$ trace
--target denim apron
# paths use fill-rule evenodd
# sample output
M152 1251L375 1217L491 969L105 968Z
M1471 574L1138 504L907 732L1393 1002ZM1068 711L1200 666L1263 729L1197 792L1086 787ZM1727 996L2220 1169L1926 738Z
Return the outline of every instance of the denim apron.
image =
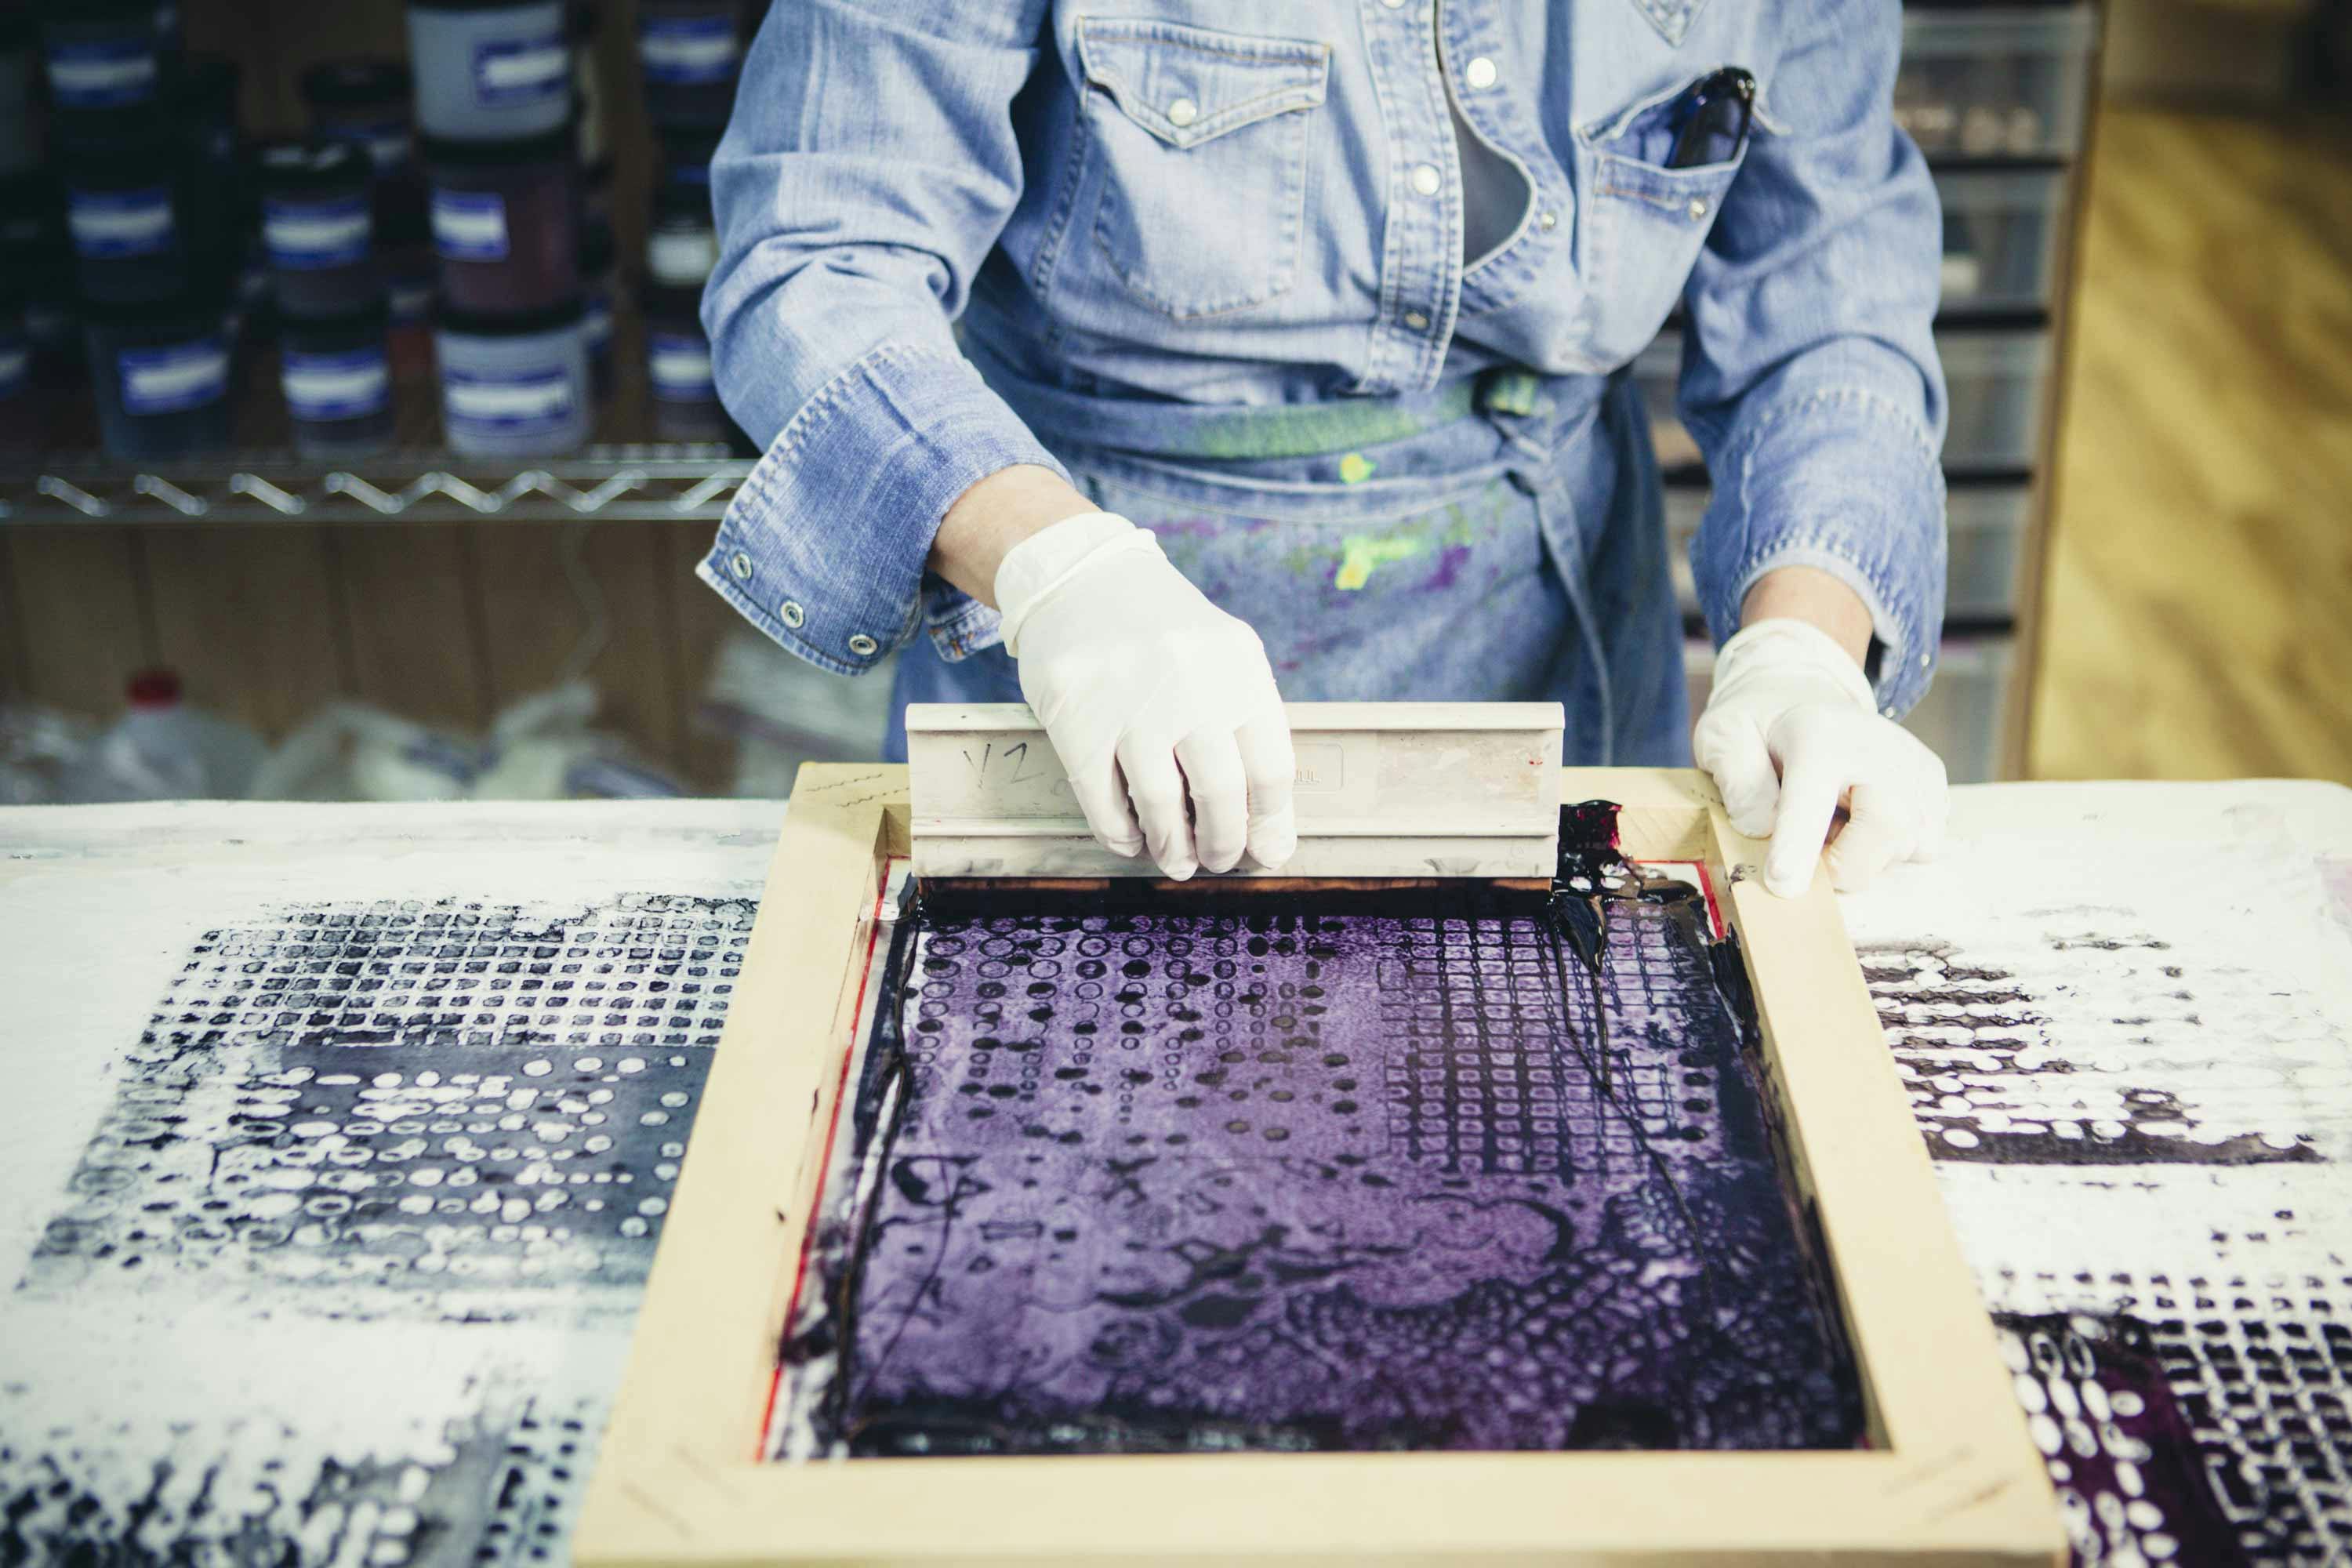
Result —
M1097 399L1030 383L972 342L972 360L1097 506L1154 531L1168 558L1213 602L1259 633L1285 700L1558 700L1565 707L1564 760L1581 764L1687 764L1689 723L1658 476L1639 398L1626 375L1543 378L1512 370L1461 378L1424 396L1237 409ZM911 701L1020 702L1016 666L999 645L951 663L920 636L900 656L886 757L904 759L903 704Z

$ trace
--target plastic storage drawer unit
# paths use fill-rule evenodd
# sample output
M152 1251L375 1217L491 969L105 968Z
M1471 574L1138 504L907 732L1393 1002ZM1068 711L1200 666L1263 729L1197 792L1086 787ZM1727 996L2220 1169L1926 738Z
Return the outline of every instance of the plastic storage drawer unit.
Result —
M1633 362L1632 374L1651 426L1654 451L1661 468L1669 471L1702 464L1703 455L1679 419L1675 405L1682 352L1682 332L1671 328L1662 331Z
M1948 563L1946 616L1977 621L2012 618L2019 613L2017 571L2032 492L2026 484L2007 482L1990 485L1952 487L1948 497ZM1670 542L1670 563L1679 610L1687 616L1700 613L1688 553L1711 494L1705 487L1679 483L1664 489L1664 512Z
M1942 641L1937 671L1927 694L1905 720L1905 726L1943 758L1951 783L1982 783L2000 777L2014 644L2007 637L1947 637ZM1715 657L1710 644L1692 639L1685 643L1685 668L1693 716L1703 712Z
M2053 358L2053 345L2045 327L1938 331L1936 341L1948 385L1949 418L1942 461L1948 471L2026 468L2035 461Z
M2080 148L2088 92L2087 58L2097 30L2092 5L1905 9L1902 58L1894 91L1895 118L1930 155L2039 157L2071 155Z
M2041 308L2051 299L2067 188L2067 174L2061 169L1941 171L1935 175L1943 210L1942 309L1946 314Z

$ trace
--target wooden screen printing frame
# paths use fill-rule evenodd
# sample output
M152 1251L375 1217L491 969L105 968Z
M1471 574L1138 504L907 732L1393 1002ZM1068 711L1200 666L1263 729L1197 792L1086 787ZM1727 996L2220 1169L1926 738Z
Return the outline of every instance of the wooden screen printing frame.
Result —
M763 1417L854 1037L885 868L909 851L906 769L811 764L802 769L641 1310L627 1367L573 1544L583 1568L755 1563L1140 1563L1696 1564L1727 1563L2049 1564L2062 1560L2065 1542L2044 1471L1942 1206L1928 1161L1825 877L1797 900L1774 900L1753 877L1760 847L1733 831L1703 773L1654 769L1563 769L1562 801L1616 800L1626 856L1705 863L1744 947L1763 1037L1765 1087L1780 1105L1792 1178L1815 1216L1862 1380L1870 1447L1853 1451L1261 1454L862 1458L795 1464L760 1458Z

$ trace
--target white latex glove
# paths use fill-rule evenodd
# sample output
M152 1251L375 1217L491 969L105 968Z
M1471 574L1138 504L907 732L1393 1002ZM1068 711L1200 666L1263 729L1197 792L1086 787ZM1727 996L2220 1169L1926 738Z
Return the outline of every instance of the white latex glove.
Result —
M1710 696L1694 735L1696 759L1714 778L1735 828L1750 837L1770 837L1763 879L1771 893L1797 897L1810 888L1816 856L1825 858L1837 890L1858 889L1891 863L1932 858L1940 846L1948 804L1945 765L1927 746L1877 711L1870 685L1853 658L1829 635L1803 620L1775 618L1757 622L1728 639L1718 655ZM1822 850L1842 796L1851 815L1842 832Z
M1006 647L1017 660L1022 693L1048 731L1090 828L1106 848L1130 858L1146 847L1165 875L1181 881L1201 868L1227 872L1247 853L1259 867L1277 869L1296 851L1291 736L1263 645L1249 626L1217 608L1167 560L1152 533L1110 513L1093 513L1061 521L1022 542L1004 556L994 583Z

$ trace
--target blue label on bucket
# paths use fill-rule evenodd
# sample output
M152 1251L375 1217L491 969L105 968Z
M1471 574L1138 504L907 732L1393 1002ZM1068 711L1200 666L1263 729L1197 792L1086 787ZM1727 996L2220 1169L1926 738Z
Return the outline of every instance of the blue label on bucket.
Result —
M656 399L670 402L705 402L716 399L710 345L698 334L655 331L648 335L647 363L651 392Z
M734 79L741 53L733 18L723 13L701 16L645 18L639 31L640 57L644 75L648 81L673 86L718 86Z
M120 351L117 363L121 405L127 414L136 416L158 416L187 411L217 401L226 394L230 356L219 338L208 336L181 344Z
M572 416L576 403L571 374L562 367L505 371L444 370L445 416L453 434L463 433L490 438L525 437L556 432Z
M319 201L274 197L264 200L263 236L271 264L283 270L319 270L356 265L367 259L372 236L372 220L368 201L361 195Z
M568 95L571 87L569 53L560 29L532 37L485 40L476 45L472 60L476 100L485 106L509 107Z
M47 53L47 73L54 100L62 107L77 109L110 108L147 102L156 92L159 72L153 39L131 37L106 40L55 43Z
M496 262L508 258L509 237L504 200L494 193L436 190L432 195L431 222L436 253L446 259L478 262Z
M129 191L68 191L68 218L76 253L88 259L112 259L160 254L170 249L173 236L173 216L170 191L163 185Z
M305 423L357 419L382 414L389 405L391 380L385 350L373 346L353 350L317 353L289 351L282 360L281 382L289 411L295 420Z

